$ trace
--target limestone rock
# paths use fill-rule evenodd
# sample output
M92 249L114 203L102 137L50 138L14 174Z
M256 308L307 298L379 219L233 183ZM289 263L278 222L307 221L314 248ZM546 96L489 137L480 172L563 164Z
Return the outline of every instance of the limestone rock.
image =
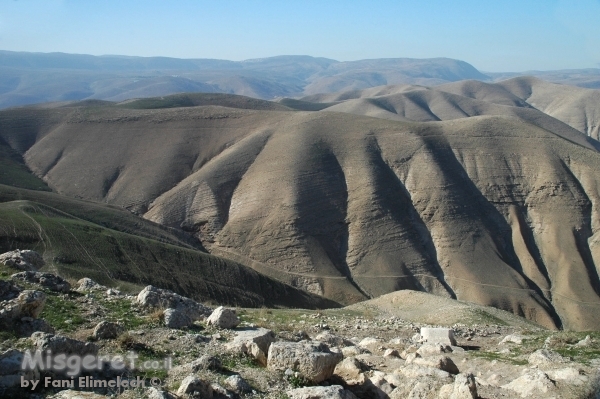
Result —
M216 357L208 355L204 355L197 359L191 363L192 369L195 372L202 370L210 370L217 371L222 369L222 365L220 360Z
M32 334L31 338L36 349L43 351L49 350L54 354L68 354L84 355L89 354L96 355L98 352L98 348L95 344L81 341L58 335L40 332Z
M522 344L523 340L526 339L522 336L518 335L511 335L513 334L505 336L502 340L501 340L499 344L513 343L518 344Z
M237 395L229 391L224 387L221 385L217 383L210 383L213 393L213 398L220 399L237 399Z
M97 339L114 339L123 332L123 328L119 325L115 323L104 321L102 321L95 326L93 333L93 337Z
M121 296L124 294L120 291L112 288L110 288L106 290L105 295L108 296Z
M235 310L227 308L221 307L216 308L208 318L206 322L210 325L213 325L220 328L228 329L232 329L239 325L240 321L236 314Z
M358 346L364 348L371 349L371 350L378 347L382 345L383 343L382 341L376 338L371 337L367 337L365 338L359 342Z
M235 374L230 376L223 381L227 388L239 394L253 391L252 388L239 374Z
M502 388L511 390L517 393L523 398L533 395L535 393L541 393L545 394L554 391L556 388L553 382L549 378L547 374L539 370L531 369L526 371L526 373L508 384L502 386Z
M389 399L429 399L438 398L438 391L442 388L443 382L434 378L428 377L423 377L416 380L409 380L396 387L389 395Z
M323 387L319 386L299 388L287 391L287 396L291 399L357 399L355 395L351 392L343 389L343 387L339 385L333 385L331 386Z
M33 318L37 318L43 309L46 301L46 296L43 292L39 291L25 290L17 297L17 302L20 308L20 312L21 316L28 316Z
M566 368L550 370L547 373L549 377L553 380L557 380L566 382L573 385L584 385L588 380L588 376L584 375L582 371L573 367L566 367Z
M291 342L275 342L271 344L268 353L268 359L267 368L271 370L284 371L289 368L299 372L305 378L314 383L318 383L331 377L337 363L341 361L343 357L341 353L331 351L326 344L301 341L297 343Z
M352 345L351 342L343 338L333 334L327 331L324 331L317 335L314 340L325 343L331 347L332 346L343 347Z
M349 346L341 348L344 357L347 357L356 356L363 353L367 353L368 351L367 349L352 345L353 346Z
M366 395L368 397L374 397L380 399L387 399L394 389L391 384L387 381L385 377L385 373L378 371L376 371L366 382L362 388L362 390Z
M477 399L478 395L477 392L477 388L475 378L472 374L458 374L455 379L454 384L451 385L452 389L447 399Z
M21 292L17 298L6 301L2 301L0 304L0 322L4 328L13 328L15 322L22 319L24 317L34 318L38 317L46 302L46 294L40 291L25 290Z
M447 328L430 328L422 327L420 330L420 336L421 342L438 343L446 345L450 345L455 346L457 345L454 335L454 330Z
M164 311L164 323L166 327L175 329L179 329L191 326L195 321L187 314L185 312L178 309L169 308Z
M339 363L336 366L334 370L334 374L342 378L348 385L352 385L361 384L364 382L364 377L363 373L364 369L363 365L354 357L349 357L344 359Z
M38 284L52 291L67 293L70 291L71 287L69 283L61 277L50 273L45 273L29 271L23 271L25 272L16 273L11 276L12 279L24 281L31 283Z
M417 349L416 353L423 357L437 355L446 353L451 352L451 348L447 346L439 344L428 344L426 343Z
M255 359L258 363L264 367L266 367L267 363L267 353L261 350L259 346L254 342L250 342L247 347L248 349L248 354Z
M34 251L28 250L21 250L17 249L17 250L4 253L0 255L0 262L10 267L16 268L22 270L31 271L35 271L39 269L45 265L45 261L43 259L41 255Z
M386 349L383 354L383 357L389 358L390 357L400 358L400 353L395 349Z
M250 329L239 330L231 343L226 344L227 350L242 353L251 354L249 349L252 343L256 344L261 351L267 356L270 345L276 340L275 334L270 330L263 328L254 328Z
M409 379L418 379L424 377L430 377L435 379L444 380L448 382L453 382L452 376L448 372L435 368L423 366L413 364L409 364L395 371L395 373L398 373Z
M546 349L538 349L533 353L529 356L528 361L531 365L537 365L535 366L545 365L549 365L559 363L563 363L567 361L567 360L559 354L553 351Z
M587 335L586 337L575 344L576 347L586 347L590 346L593 342L593 341L590 336L591 335Z
M86 277L81 279L77 282L78 286L75 290L81 292L85 291L100 290L105 290L108 288L97 283L91 279Z
M17 298L7 301L0 302L0 321L4 324L9 324L21 319L24 317L37 318L43 309L46 300L46 296L42 291L24 290L19 294Z
M410 360L407 358L406 364L414 364L425 367L434 368L445 371L451 374L458 374L459 370L455 363L450 358L446 356L435 356L424 358L417 356Z
M189 298L177 294L171 291L162 289L150 285L141 290L135 301L143 307L151 309L175 309L183 313L193 321L197 320L211 313L211 309Z
M203 381L194 375L190 375L183 380L178 390L177 391L177 395L183 396L184 395L188 395L188 397L206 399L211 399L213 396L213 391L211 385L207 382Z
M0 394L5 389L15 388L20 387L20 383L21 377L28 380L39 379L39 370L23 370L22 365L24 354L16 349L10 349L0 354Z

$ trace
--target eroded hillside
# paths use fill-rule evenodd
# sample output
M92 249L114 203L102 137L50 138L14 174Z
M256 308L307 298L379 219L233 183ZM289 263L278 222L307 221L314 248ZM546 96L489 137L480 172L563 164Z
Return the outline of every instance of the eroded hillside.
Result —
M505 309L547 326L580 329L599 329L600 320L596 317L600 303L598 212L600 155L594 147L598 144L564 123L528 106L515 107L452 94L481 111L443 121L420 122L383 119L337 112L304 112L269 109L262 106L195 106L147 109L99 104L40 109L22 109L0 112L0 135L5 142L23 155L27 165L57 193L124 206L155 222L193 233L210 252L236 261L275 278L347 304L407 287Z

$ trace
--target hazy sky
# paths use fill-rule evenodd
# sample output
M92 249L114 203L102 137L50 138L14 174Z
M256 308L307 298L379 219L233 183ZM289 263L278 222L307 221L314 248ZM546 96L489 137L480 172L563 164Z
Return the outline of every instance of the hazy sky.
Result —
M0 0L0 50L81 53L98 55L110 54L188 58L214 58L236 60L282 55L308 55L326 57L344 61L370 58L409 57L416 58L447 57L465 60L484 72L600 67L600 0L398 0L392 1L328 0L215 0L211 1L197 0Z

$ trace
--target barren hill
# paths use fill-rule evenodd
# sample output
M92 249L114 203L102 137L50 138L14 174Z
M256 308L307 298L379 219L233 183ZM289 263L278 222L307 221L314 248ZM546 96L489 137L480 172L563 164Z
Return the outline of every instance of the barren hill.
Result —
M512 99L516 98L541 111L565 123L591 137L598 139L600 132L600 90L583 88L547 82L533 77L519 77L493 84L469 81L453 83L440 86L437 89L494 103L500 103L508 98Z
M597 140L600 127L600 90L590 89L546 82L533 77L519 77L496 83L489 83L473 80L467 80L430 87L410 85L392 85L376 87L360 90L351 90L338 93L325 93L306 96L300 99L303 103L313 103L323 104L322 110L351 113L395 120L431 121L447 120L482 115L496 115L515 116L546 129L556 132L560 131L573 137L573 129ZM301 109L300 103L283 102L291 107ZM558 120L571 127L561 126ZM303 109L311 109L305 104Z
M126 108L127 104L76 104L55 108L24 108L0 112L0 138L23 156L28 166L58 193L124 206L157 223L194 234L211 253L226 257L283 281L346 304L406 288L425 291L508 310L547 326L599 330L598 309L600 305L598 214L600 156L592 140L548 115L529 107L515 107L439 92L431 100L461 98L462 103L482 110L444 121L426 122L381 119L338 112L300 112L257 105L231 108L247 101L231 95L228 106L204 105L169 108L149 107ZM430 95L431 90L420 89L411 93Z

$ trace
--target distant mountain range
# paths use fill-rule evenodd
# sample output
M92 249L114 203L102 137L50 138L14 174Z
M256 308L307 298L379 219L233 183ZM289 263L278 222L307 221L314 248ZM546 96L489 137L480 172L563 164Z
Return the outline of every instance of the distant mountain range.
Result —
M484 74L466 62L446 58L416 59L403 58L366 60L343 62L330 59L305 56L281 56L241 61L234 61L207 59L182 59L161 57L96 56L58 53L35 53L0 51L0 108L47 102L93 99L120 101L128 99L161 96L184 92L211 92L243 95L263 99L271 99L279 97L299 97L320 93L328 93L367 88L384 85L409 84L431 86L468 79L487 81L511 77L515 74ZM575 84L586 87L600 87L600 69L590 69L581 71L535 72L530 74L552 81Z

